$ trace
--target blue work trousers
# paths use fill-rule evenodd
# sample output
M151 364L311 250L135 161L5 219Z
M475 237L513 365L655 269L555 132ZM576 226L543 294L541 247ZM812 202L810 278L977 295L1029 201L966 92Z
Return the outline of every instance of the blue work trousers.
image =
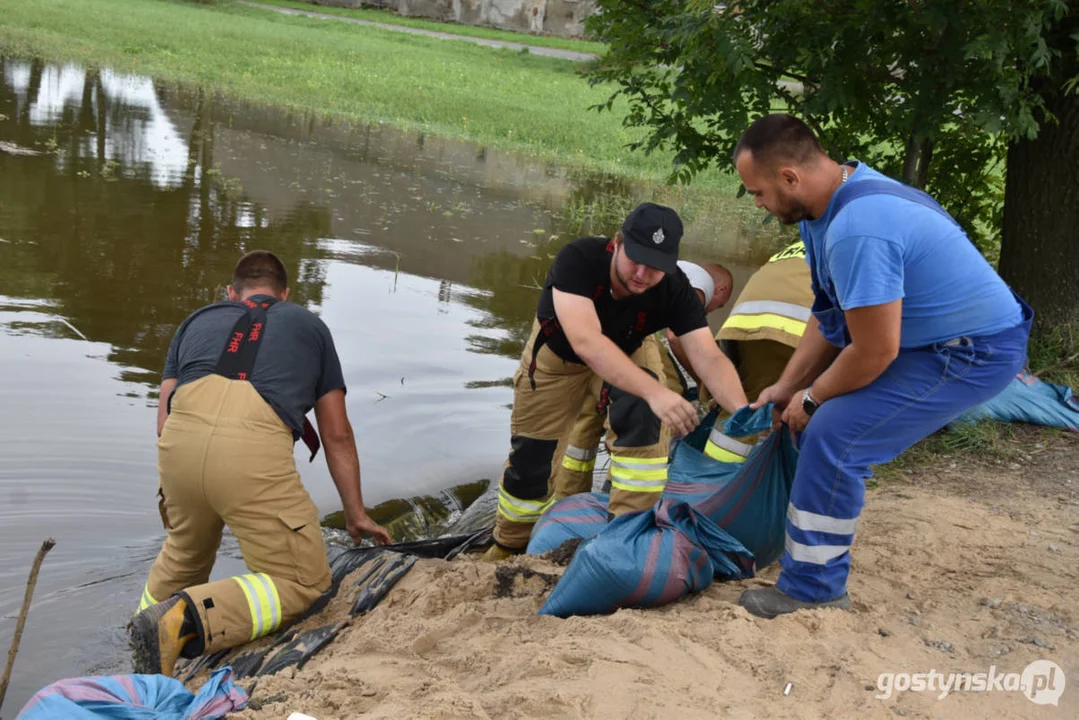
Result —
M917 349L903 350L879 378L865 388L827 400L819 407L800 438L800 456L788 506L786 542L777 587L790 596L806 602L824 602L845 594L856 524L865 500L865 479L871 476L870 466L889 462L909 447L948 424L960 414L1002 392L1025 363L1030 321L1028 316L1020 326L989 336L962 338Z

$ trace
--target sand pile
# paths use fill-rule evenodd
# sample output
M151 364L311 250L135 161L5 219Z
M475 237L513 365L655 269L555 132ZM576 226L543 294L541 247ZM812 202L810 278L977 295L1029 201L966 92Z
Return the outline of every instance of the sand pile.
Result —
M1049 490L1007 472L975 489L966 477L947 477L947 470L871 492L854 550L853 611L814 611L767 621L749 615L734 603L743 588L775 581L776 567L751 581L717 585L664 609L619 611L611 616L561 619L535 615L561 567L541 558L522 558L499 569L469 556L451 561L420 560L373 612L358 618L304 667L259 679L249 708L234 718L284 718L296 710L322 720L341 718L535 718L894 717L1076 717L1079 713L1079 637L1076 620L1079 501L1072 483ZM921 692L895 692L886 700L878 699L880 673L998 673L1021 673L1030 662L1050 659L1062 669L1069 683L1058 706L1034 704L1019 692ZM346 617L350 599L347 580L338 599L308 626Z

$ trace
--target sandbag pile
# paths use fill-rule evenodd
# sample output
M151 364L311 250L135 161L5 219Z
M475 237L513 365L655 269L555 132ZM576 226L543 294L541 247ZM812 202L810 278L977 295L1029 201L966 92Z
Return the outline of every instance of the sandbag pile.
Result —
M756 445L744 463L721 463L702 453L716 416L713 412L695 432L677 444L668 471L668 484L657 506L648 512L628 514L607 522L607 495L598 492L565 498L551 507L536 525L527 550L531 555L549 552L568 540L584 538L572 561L540 612L560 616L609 612L621 607L656 607L705 588L715 579L734 579L752 576L755 570L776 561L783 553L786 512L798 454L788 431L771 433ZM744 407L722 425L723 431L734 438L753 435L771 428L771 404L754 411Z
M686 503L662 498L651 511L623 515L613 520L597 535L580 546L566 570L540 610L540 614L560 617L605 613L621 608L661 606L708 587L714 578L735 579L752 576L754 572L753 556L737 541Z
M699 428L676 445L668 471L668 482L661 499L686 502L731 535L753 554L759 569L776 561L782 554L785 535L785 514L799 454L788 432L775 432L757 444L744 463L723 463L706 456L703 450L716 416L714 411L701 424ZM552 551L568 540L592 538L607 526L607 493L589 493L569 497L554 504L535 526L527 550L528 554L542 554ZM770 405L754 411L744 407L722 424L723 432L732 437L755 435L771 427L771 409Z

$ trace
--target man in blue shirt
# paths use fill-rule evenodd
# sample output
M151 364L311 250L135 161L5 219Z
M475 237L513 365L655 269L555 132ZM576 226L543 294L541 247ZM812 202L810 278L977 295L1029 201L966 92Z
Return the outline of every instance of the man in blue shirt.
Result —
M801 120L778 113L755 120L741 138L732 156L747 192L784 224L799 223L815 295L813 315L798 347L777 383L761 392L754 406L774 402L791 431L801 433L799 462L788 507L786 546L776 587L746 590L739 601L754 615L768 617L814 607L851 607L846 585L850 567L850 552L871 466L887 462L972 407L999 394L1024 364L1032 311L1006 285L968 239L961 227L928 195L886 177L857 161L840 165L827 156L813 132Z

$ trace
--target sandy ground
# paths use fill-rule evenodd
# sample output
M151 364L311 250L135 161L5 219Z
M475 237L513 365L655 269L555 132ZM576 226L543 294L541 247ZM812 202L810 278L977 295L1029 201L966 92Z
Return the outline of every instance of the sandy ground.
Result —
M317 718L681 718L960 717L1036 718L1079 717L1079 569L1079 441L1062 437L1017 462L960 466L945 459L870 491L853 552L852 611L808 611L768 621L750 616L735 603L742 588L775 582L775 566L747 582L713 584L707 591L661 609L620 611L610 616L557 619L535 615L550 587L541 576L519 577L500 589L495 567L468 556L451 562L421 560L372 613L360 617L302 669L259 679L249 708L231 718L285 718L298 711ZM1051 659L1062 670L1067 684L1058 706L1035 704L1020 691L954 692L896 691L883 700L880 673L1022 673L1030 662ZM347 589L310 626L346 616L351 598ZM556 574L563 569L542 558L524 558L506 564Z

